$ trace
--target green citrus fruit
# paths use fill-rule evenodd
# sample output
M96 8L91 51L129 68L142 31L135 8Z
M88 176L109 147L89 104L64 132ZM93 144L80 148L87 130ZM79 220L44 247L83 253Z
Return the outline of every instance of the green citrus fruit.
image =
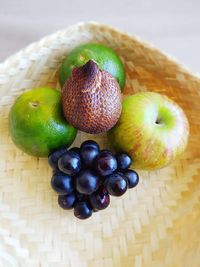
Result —
M106 46L101 44L97 44L89 43L90 44L85 44L77 47L71 51L71 52L66 58L61 66L59 73L59 79L61 87L63 86L65 82L69 77L73 68L81 66L85 64L90 60L91 60L95 61L100 69L105 70L115 77L115 78L119 83L119 84L122 91L125 83L125 73L123 65L121 60L117 54L110 48Z
M46 157L51 152L60 147L65 146L67 147L71 145L76 136L77 130L72 126L67 123L63 116L61 104L61 96L60 92L51 88L46 87L42 88L37 88L26 92L17 98L10 111L9 116L9 128L12 140L16 145L18 147L25 152L31 155L41 157Z

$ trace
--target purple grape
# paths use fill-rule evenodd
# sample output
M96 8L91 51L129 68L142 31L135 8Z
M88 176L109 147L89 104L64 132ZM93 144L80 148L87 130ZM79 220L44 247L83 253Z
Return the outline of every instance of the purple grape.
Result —
M62 156L58 161L58 166L61 171L69 175L73 175L72 176L78 173L81 169L81 160L79 154L73 151L69 151L62 155Z
M98 144L96 144L98 143L92 140L88 140L86 141L85 141L82 143L80 148L81 150L89 147L93 147L95 149L99 151L100 149Z
M100 152L99 156L96 158L95 165L95 169L98 174L102 176L107 176L113 173L117 168L117 163L116 159L113 154L108 151L102 151L104 152Z
M106 178L105 183L105 187L110 195L115 196L120 196L124 194L126 192L127 188L127 182L126 178L121 175L122 174L116 173L114 173L112 174Z
M107 191L106 190L101 188L102 189L100 189L92 194L91 196L90 194L90 202L93 208L93 210L102 210L108 207L110 203L110 197Z
M89 203L84 201L80 201L75 204L74 211L74 216L80 219L85 219L89 218L92 214L93 212L91 207Z
M67 194L71 193L74 189L72 177L64 173L60 172L57 172L52 176L51 181L51 185L54 191L61 195L66 194Z
M80 150L80 154L82 162L86 167L92 167L92 166L94 162L94 161L98 155L99 154L99 150L98 150L94 147L90 146L92 147L87 146L89 147L84 147Z
M124 176L126 177L128 184L128 188L132 188L136 186L138 184L139 180L139 176L137 172L133 170L127 170L124 172Z
M131 158L128 154L122 153L121 153L116 156L116 157L118 165L118 169L120 170L124 170L129 168L132 163L132 159Z
M76 177L76 190L81 193L84 194L89 195L96 191L98 188L100 184L100 180L99 176L96 175L92 170L86 169L87 170L82 170Z
M65 147L63 148L61 148L49 154L48 158L48 162L51 167L55 170L58 170L58 161L61 156L65 153L67 152L67 148Z
M59 195L58 198L58 203L61 208L66 209L71 209L73 208L75 203L76 197L74 193L70 193L72 194L64 195Z

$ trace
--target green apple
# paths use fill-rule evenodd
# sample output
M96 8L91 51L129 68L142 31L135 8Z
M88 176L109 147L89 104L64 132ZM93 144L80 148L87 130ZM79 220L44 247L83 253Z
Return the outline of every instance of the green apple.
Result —
M166 96L157 93L149 92L141 92L128 97L123 101L122 108L122 114L117 124L109 131L108 136L111 143L117 151L122 151L127 153L133 158L133 167L146 170L152 170L164 167L177 158L185 149L188 141L189 131L189 124L186 116L180 106Z

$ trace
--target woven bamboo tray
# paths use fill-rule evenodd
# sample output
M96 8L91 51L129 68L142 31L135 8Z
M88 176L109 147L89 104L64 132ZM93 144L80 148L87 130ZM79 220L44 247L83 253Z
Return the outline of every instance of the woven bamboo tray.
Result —
M38 42L31 45L7 59L4 63L0 64L0 267L19 267L51 267L56 266L63 267L200 267L200 151L199 147L200 137L200 79L196 77L158 50L135 38L110 27L93 23L82 23L44 38ZM120 198L112 198L110 208L95 214L89 219L83 222L73 217L73 212L61 210L57 204L57 197L50 187L51 172L46 159L34 158L24 154L13 145L9 136L7 119L10 106L16 97L24 91L34 87L46 85L59 88L57 72L62 60L71 49L80 44L88 42L95 42L104 43L113 48L122 57L126 70L127 78L125 90L125 95L140 91L155 91L169 96L182 106L189 118L191 133L188 147L182 158L166 168L153 172L140 172L141 182L135 190L131 190ZM106 136L92 136L80 133L73 145L79 145L84 139L93 138L99 142L104 147L108 146Z

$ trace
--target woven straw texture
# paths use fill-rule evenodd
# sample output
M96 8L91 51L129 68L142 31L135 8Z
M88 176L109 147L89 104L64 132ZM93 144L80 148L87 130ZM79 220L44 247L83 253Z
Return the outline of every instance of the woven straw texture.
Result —
M0 267L20 266L49 267L160 267L200 267L200 151L199 147L200 133L200 80L174 61L156 49L137 39L105 25L100 25L96 23L81 23L47 37L29 46L0 64L0 217ZM24 154L12 144L8 131L8 111L15 98L24 91L34 87L46 85L59 88L57 71L64 57L77 45L92 41L106 44L116 50L124 62L127 76L125 95L131 94L138 91L155 91L167 95L176 101L185 111L189 119L191 131L189 143L187 150L181 158L168 167L158 171L146 172L140 171L140 183L136 189L130 190L121 198L112 198L110 208L95 214L89 219L83 222L73 217L73 211L65 211L60 209L57 204L57 197L50 187L51 172L46 159L34 158ZM99 142L103 148L108 146L106 136L93 136L79 133L74 145L79 145L84 139L93 138Z

